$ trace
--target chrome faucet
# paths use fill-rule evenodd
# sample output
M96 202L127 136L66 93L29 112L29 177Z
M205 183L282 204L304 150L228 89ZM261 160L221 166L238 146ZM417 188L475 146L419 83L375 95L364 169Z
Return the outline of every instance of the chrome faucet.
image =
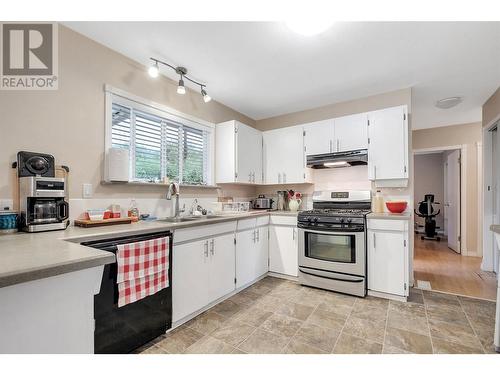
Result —
M174 217L179 217L181 211L179 208L179 203L180 193L179 184L174 182L173 182L169 184L169 185L166 197L167 200L171 200L173 195L174 197L175 195L175 212ZM182 212L184 211L183 209Z

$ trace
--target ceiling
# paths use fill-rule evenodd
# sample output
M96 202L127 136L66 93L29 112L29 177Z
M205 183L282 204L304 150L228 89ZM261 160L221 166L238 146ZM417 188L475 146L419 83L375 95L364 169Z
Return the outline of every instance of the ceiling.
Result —
M482 105L500 84L500 22L339 22L320 35L306 37L295 33L279 22L66 22L67 26L145 65L149 65L149 57L154 57L176 65L186 66L194 77L207 83L208 92L216 100L256 120L409 87L413 87L413 129L425 128L480 121ZM464 96L464 101L456 107L446 110L434 107L436 100L451 96ZM164 74L176 78L169 71L163 70Z

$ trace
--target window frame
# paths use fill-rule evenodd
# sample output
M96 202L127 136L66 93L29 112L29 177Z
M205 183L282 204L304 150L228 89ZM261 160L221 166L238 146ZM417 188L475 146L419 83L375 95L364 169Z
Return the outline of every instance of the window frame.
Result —
M136 111L142 112L163 118L172 122L181 124L188 127L207 132L207 143L208 147L206 168L203 172L206 176L205 184L186 184L181 182L182 185L193 186L214 186L215 156L215 124L181 112L167 106L155 102L129 93L105 84L105 148L104 181L109 182L109 175L107 159L109 150L112 146L112 105L116 104L132 108ZM145 182L135 179L135 163L131 169L129 180L130 183L142 183L155 184L150 182ZM179 176L183 176L183 163L179 163Z

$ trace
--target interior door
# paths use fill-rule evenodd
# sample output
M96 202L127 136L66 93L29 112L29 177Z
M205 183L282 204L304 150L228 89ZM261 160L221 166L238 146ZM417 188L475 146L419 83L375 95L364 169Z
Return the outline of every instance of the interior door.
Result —
M256 235L254 229L251 229L236 233L236 288L239 288L253 281L257 276L255 272L256 245L255 243Z
M172 288L173 308L173 320L174 322L187 316L203 307L209 303L208 288L208 269L209 257L207 240L198 241L174 246L172 272Z
M368 117L367 113L362 113L338 118L334 119L335 123L334 129L335 139L334 143L337 151L342 152L363 149L367 149L368 145L368 124L367 126Z
M446 197L447 201L445 204L445 215L447 219L448 247L458 253L461 253L459 240L460 234L460 154L460 150L455 150L448 153L447 157L446 178Z
M306 155L312 155L328 153L335 151L333 148L334 128L334 120L332 119L305 124L303 126L305 133L304 143Z
M237 122L237 151L236 149L238 182L260 183L262 178L262 133L258 130Z
M213 301L229 293L235 289L235 255L234 234L228 234L212 238L209 242L210 263L209 270L209 300Z

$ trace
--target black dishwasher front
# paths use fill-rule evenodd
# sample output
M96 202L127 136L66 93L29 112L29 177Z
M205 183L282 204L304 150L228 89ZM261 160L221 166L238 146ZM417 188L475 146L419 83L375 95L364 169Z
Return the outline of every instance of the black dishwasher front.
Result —
M105 266L99 294L94 296L94 317L95 321L94 344L94 353L99 354L110 354L129 353L157 337L165 333L167 329L171 328L172 318L172 233L168 231L152 233L84 242L81 245L95 248L116 253L118 245L149 240L157 238L169 237L169 266L168 273L169 287L161 290L154 294L119 308L118 303L117 262Z

